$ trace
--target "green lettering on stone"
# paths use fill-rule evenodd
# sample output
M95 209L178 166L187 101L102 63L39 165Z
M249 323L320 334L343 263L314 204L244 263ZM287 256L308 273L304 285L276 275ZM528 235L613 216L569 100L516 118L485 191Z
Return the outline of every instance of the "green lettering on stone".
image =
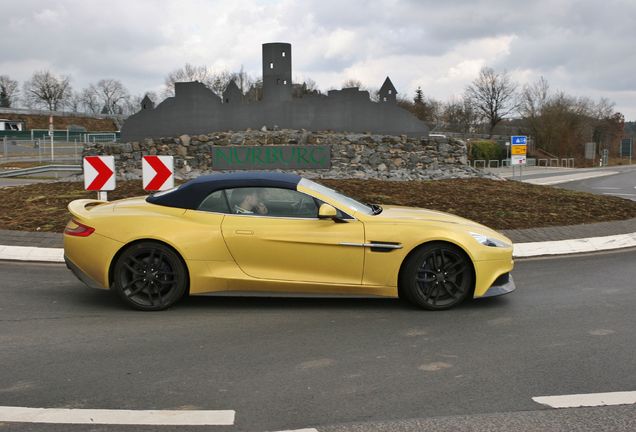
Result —
M319 164L322 166L324 166L326 162L326 158L327 154L325 151L327 149L323 148L314 148L316 147L312 148L310 153L310 157L313 163ZM321 154L321 157L317 158L315 153Z
M233 151L233 155L235 160L237 164L244 164L248 162L249 158L249 152L245 149L240 149L234 146ZM239 150L244 150L244 156L243 160L240 159L239 154Z
M283 147L279 147L278 149L279 157L280 160L288 166L293 159L293 154L296 149L292 149L292 151L289 157L287 158L285 158L285 152L283 151Z
M298 158L297 160L300 165L302 159L302 162L309 164L310 162L307 158L306 160L307 149L303 148L299 148L297 154Z
M215 164L221 160L222 159L229 165L233 164L232 163L232 159L231 154L227 154L230 152L223 151L228 149L225 149L219 148L215 148L214 151L214 156L213 161Z
M257 162L261 165L264 165L266 162L261 158L262 150L264 150L260 147L259 147L251 149L253 150L253 160L256 164Z

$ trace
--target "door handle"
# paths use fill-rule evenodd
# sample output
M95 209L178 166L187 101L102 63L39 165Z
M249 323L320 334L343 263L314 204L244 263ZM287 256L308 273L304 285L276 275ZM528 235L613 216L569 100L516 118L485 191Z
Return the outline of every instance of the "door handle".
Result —
M235 234L240 235L252 235L255 233L251 230L235 230Z

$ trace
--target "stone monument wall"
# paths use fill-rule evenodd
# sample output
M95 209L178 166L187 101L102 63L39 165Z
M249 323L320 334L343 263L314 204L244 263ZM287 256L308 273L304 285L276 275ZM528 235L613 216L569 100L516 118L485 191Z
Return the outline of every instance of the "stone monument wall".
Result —
M400 136L322 132L311 132L303 130L288 130L271 131L249 130L237 132L217 132L201 135L150 139L125 143L98 143L86 145L83 156L111 154L115 156L117 170L119 178L132 179L141 178L141 155L171 155L175 157L175 177L185 179L214 172L212 159L214 146L247 146L326 145L331 148L331 165L330 169L300 170L291 171L312 178L351 178L395 180L458 178L485 176L483 172L467 166L467 146L460 140L439 137L419 138Z

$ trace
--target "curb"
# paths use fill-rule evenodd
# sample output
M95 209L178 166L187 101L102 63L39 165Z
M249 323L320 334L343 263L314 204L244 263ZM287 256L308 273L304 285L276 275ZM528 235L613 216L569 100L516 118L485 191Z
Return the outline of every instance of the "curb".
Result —
M514 244L513 258L527 258L531 257L565 255L614 250L618 249L636 247L636 232L632 233L608 236L554 241L519 243ZM0 245L0 261L16 261L37 262L64 263L64 248L52 248Z

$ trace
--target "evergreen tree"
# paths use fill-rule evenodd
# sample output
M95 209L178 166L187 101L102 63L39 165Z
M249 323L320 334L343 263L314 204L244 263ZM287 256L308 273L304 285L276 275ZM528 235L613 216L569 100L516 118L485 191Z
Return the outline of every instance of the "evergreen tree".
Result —
M423 104L424 100L423 95L423 91L420 89L422 88L418 86L417 90L415 92L414 103L419 104Z

